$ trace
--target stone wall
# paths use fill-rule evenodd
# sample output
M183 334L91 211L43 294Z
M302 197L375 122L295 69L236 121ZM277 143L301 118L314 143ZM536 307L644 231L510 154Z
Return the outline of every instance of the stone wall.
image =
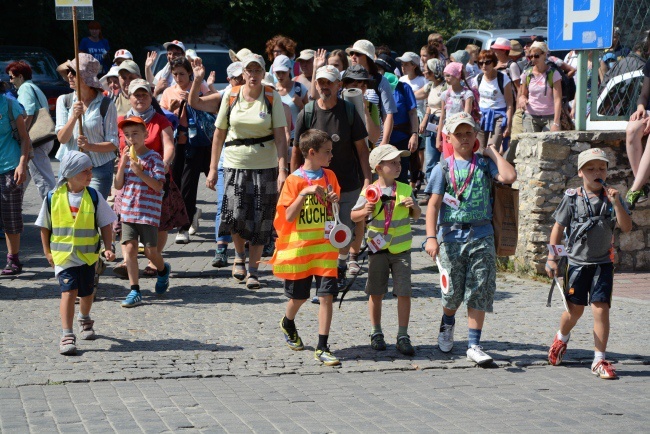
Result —
M513 186L520 189L520 214L518 247L515 262L517 267L530 267L539 273L543 273L547 254L547 244L554 221L552 215L567 188L581 187L582 181L577 174L577 160L579 152L592 147L598 147L604 149L611 163L608 172L607 183L624 194L632 183L633 178L625 150L625 132L577 132L533 133L520 135L515 162L519 179ZM615 261L618 270L650 270L650 201L638 205L632 215L634 225L632 231L624 234L616 229L616 256Z

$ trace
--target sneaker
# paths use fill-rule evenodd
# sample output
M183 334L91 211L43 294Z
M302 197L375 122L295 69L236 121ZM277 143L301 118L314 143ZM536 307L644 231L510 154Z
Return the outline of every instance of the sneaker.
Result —
M10 259L7 259L7 263L5 267L1 272L1 275L16 275L21 273L22 272L23 264L17 261L14 261Z
M188 231L189 235L193 235L197 233L199 228L199 219L200 219L202 215L202 211L200 208L196 208L196 210L190 227Z
M272 237L271 240L264 246L262 254L263 257L269 257L273 256L275 249L275 241Z
M636 203L641 201L642 196L644 195L644 191L643 190L639 190L635 191L629 190L626 194L625 201L626 199L627 205L629 210L634 210Z
M74 355L77 353L76 340L76 336L73 334L65 334L61 339L59 349L60 354L65 355Z
M261 285L256 275L248 274L246 281L246 285L247 289L252 290L260 289Z
M415 354L415 350L411 343L410 338L407 334L406 336L401 336L397 338L396 349L402 354L408 356L412 356Z
M327 346L325 350L315 350L314 359L321 362L327 366L335 366L340 364L339 359L332 354L332 353Z
M554 341L549 350L548 355L548 360L551 365L556 366L560 365L562 361L563 355L566 353L568 340L567 342L563 342L556 334Z
M131 308L139 305L142 304L142 296L140 292L139 291L131 290L124 301L121 304L122 307L127 308Z
M346 286L347 282L346 271L347 273L347 268L340 268L339 266L338 271L338 275L337 282L339 290L341 290Z
M491 363L493 359L483 351L482 347L478 345L472 345L467 351L467 356L468 360L472 361L481 366Z
M164 263L164 267L166 272L163 276L158 275L157 280L155 286L155 291L157 295L162 295L168 290L169 286L169 280L171 269L170 263Z
M180 230L179 231L175 239L175 243L178 244L188 244L190 241L190 239L188 231Z
M139 254L143 254L144 252L145 247L143 243L139 242L138 245L138 252Z
M358 261L353 260L349 260L351 261L348 261L348 270L351 275L358 275L362 273L362 269Z
M314 296L311 301L313 304L317 304L319 305L320 303L319 298L318 296Z
M604 360L600 360L594 365L593 365L591 369L592 373L602 379L616 379L617 375L613 366L609 361Z
M290 331L283 327L283 322L284 316L280 323L280 327L283 333L287 346L291 349L295 351L299 351L305 349L302 341L298 334L297 329Z
M386 350L386 343L384 339L384 335L378 332L371 335L371 348L374 350L378 351L382 351Z
M441 321L441 323L438 338L438 343L440 351L447 353L451 351L453 347L454 341L454 333L455 325L448 325Z
M217 249L215 253L214 257L211 263L212 267L219 268L227 267L228 266L228 262L227 249L220 249L222 250Z
M84 319L78 318L79 328L80 339L85 340L93 340L97 337L93 328L94 320L88 319Z

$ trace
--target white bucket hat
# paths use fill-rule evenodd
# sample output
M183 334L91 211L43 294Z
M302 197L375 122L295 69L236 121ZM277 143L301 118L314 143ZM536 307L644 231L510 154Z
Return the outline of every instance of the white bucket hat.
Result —
M375 47L370 41L366 40L357 40L352 47L346 49L346 53L349 54L352 52L357 52L366 55L370 60L374 62L375 56Z

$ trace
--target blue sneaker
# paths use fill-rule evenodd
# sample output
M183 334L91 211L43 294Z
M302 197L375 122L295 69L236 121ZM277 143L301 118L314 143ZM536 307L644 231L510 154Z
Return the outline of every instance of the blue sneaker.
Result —
M121 304L122 307L127 308L131 308L139 305L142 304L142 296L140 292L139 291L131 290L124 301Z
M166 272L163 276L158 275L157 280L155 286L155 291L157 295L162 295L168 290L169 286L169 278L171 270L171 267L169 263L164 264Z

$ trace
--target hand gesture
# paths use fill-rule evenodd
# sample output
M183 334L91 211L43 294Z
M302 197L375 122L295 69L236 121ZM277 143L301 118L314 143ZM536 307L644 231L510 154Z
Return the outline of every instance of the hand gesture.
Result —
M410 196L402 200L401 205L402 205L408 208L412 208L416 205L415 204L413 200Z
M428 255L435 260L435 257L438 255L439 251L439 246L438 242L436 238L428 238L425 244L425 250Z
M78 101L73 104L72 109L72 116L75 118L81 118L83 115L85 111L83 103L84 102Z
M206 81L208 86L212 86L215 83L216 79L216 73L215 71L211 71Z
M151 69L157 57L157 52L155 51L150 51L152 52L148 52L145 63L145 68L147 69Z
M326 55L327 51L324 49L318 49L315 54L314 57L314 73L321 67L325 65L326 63Z
M202 63L202 59L197 57L192 62L192 67L194 78L194 80L203 81L203 80L205 76L205 68L203 64Z

